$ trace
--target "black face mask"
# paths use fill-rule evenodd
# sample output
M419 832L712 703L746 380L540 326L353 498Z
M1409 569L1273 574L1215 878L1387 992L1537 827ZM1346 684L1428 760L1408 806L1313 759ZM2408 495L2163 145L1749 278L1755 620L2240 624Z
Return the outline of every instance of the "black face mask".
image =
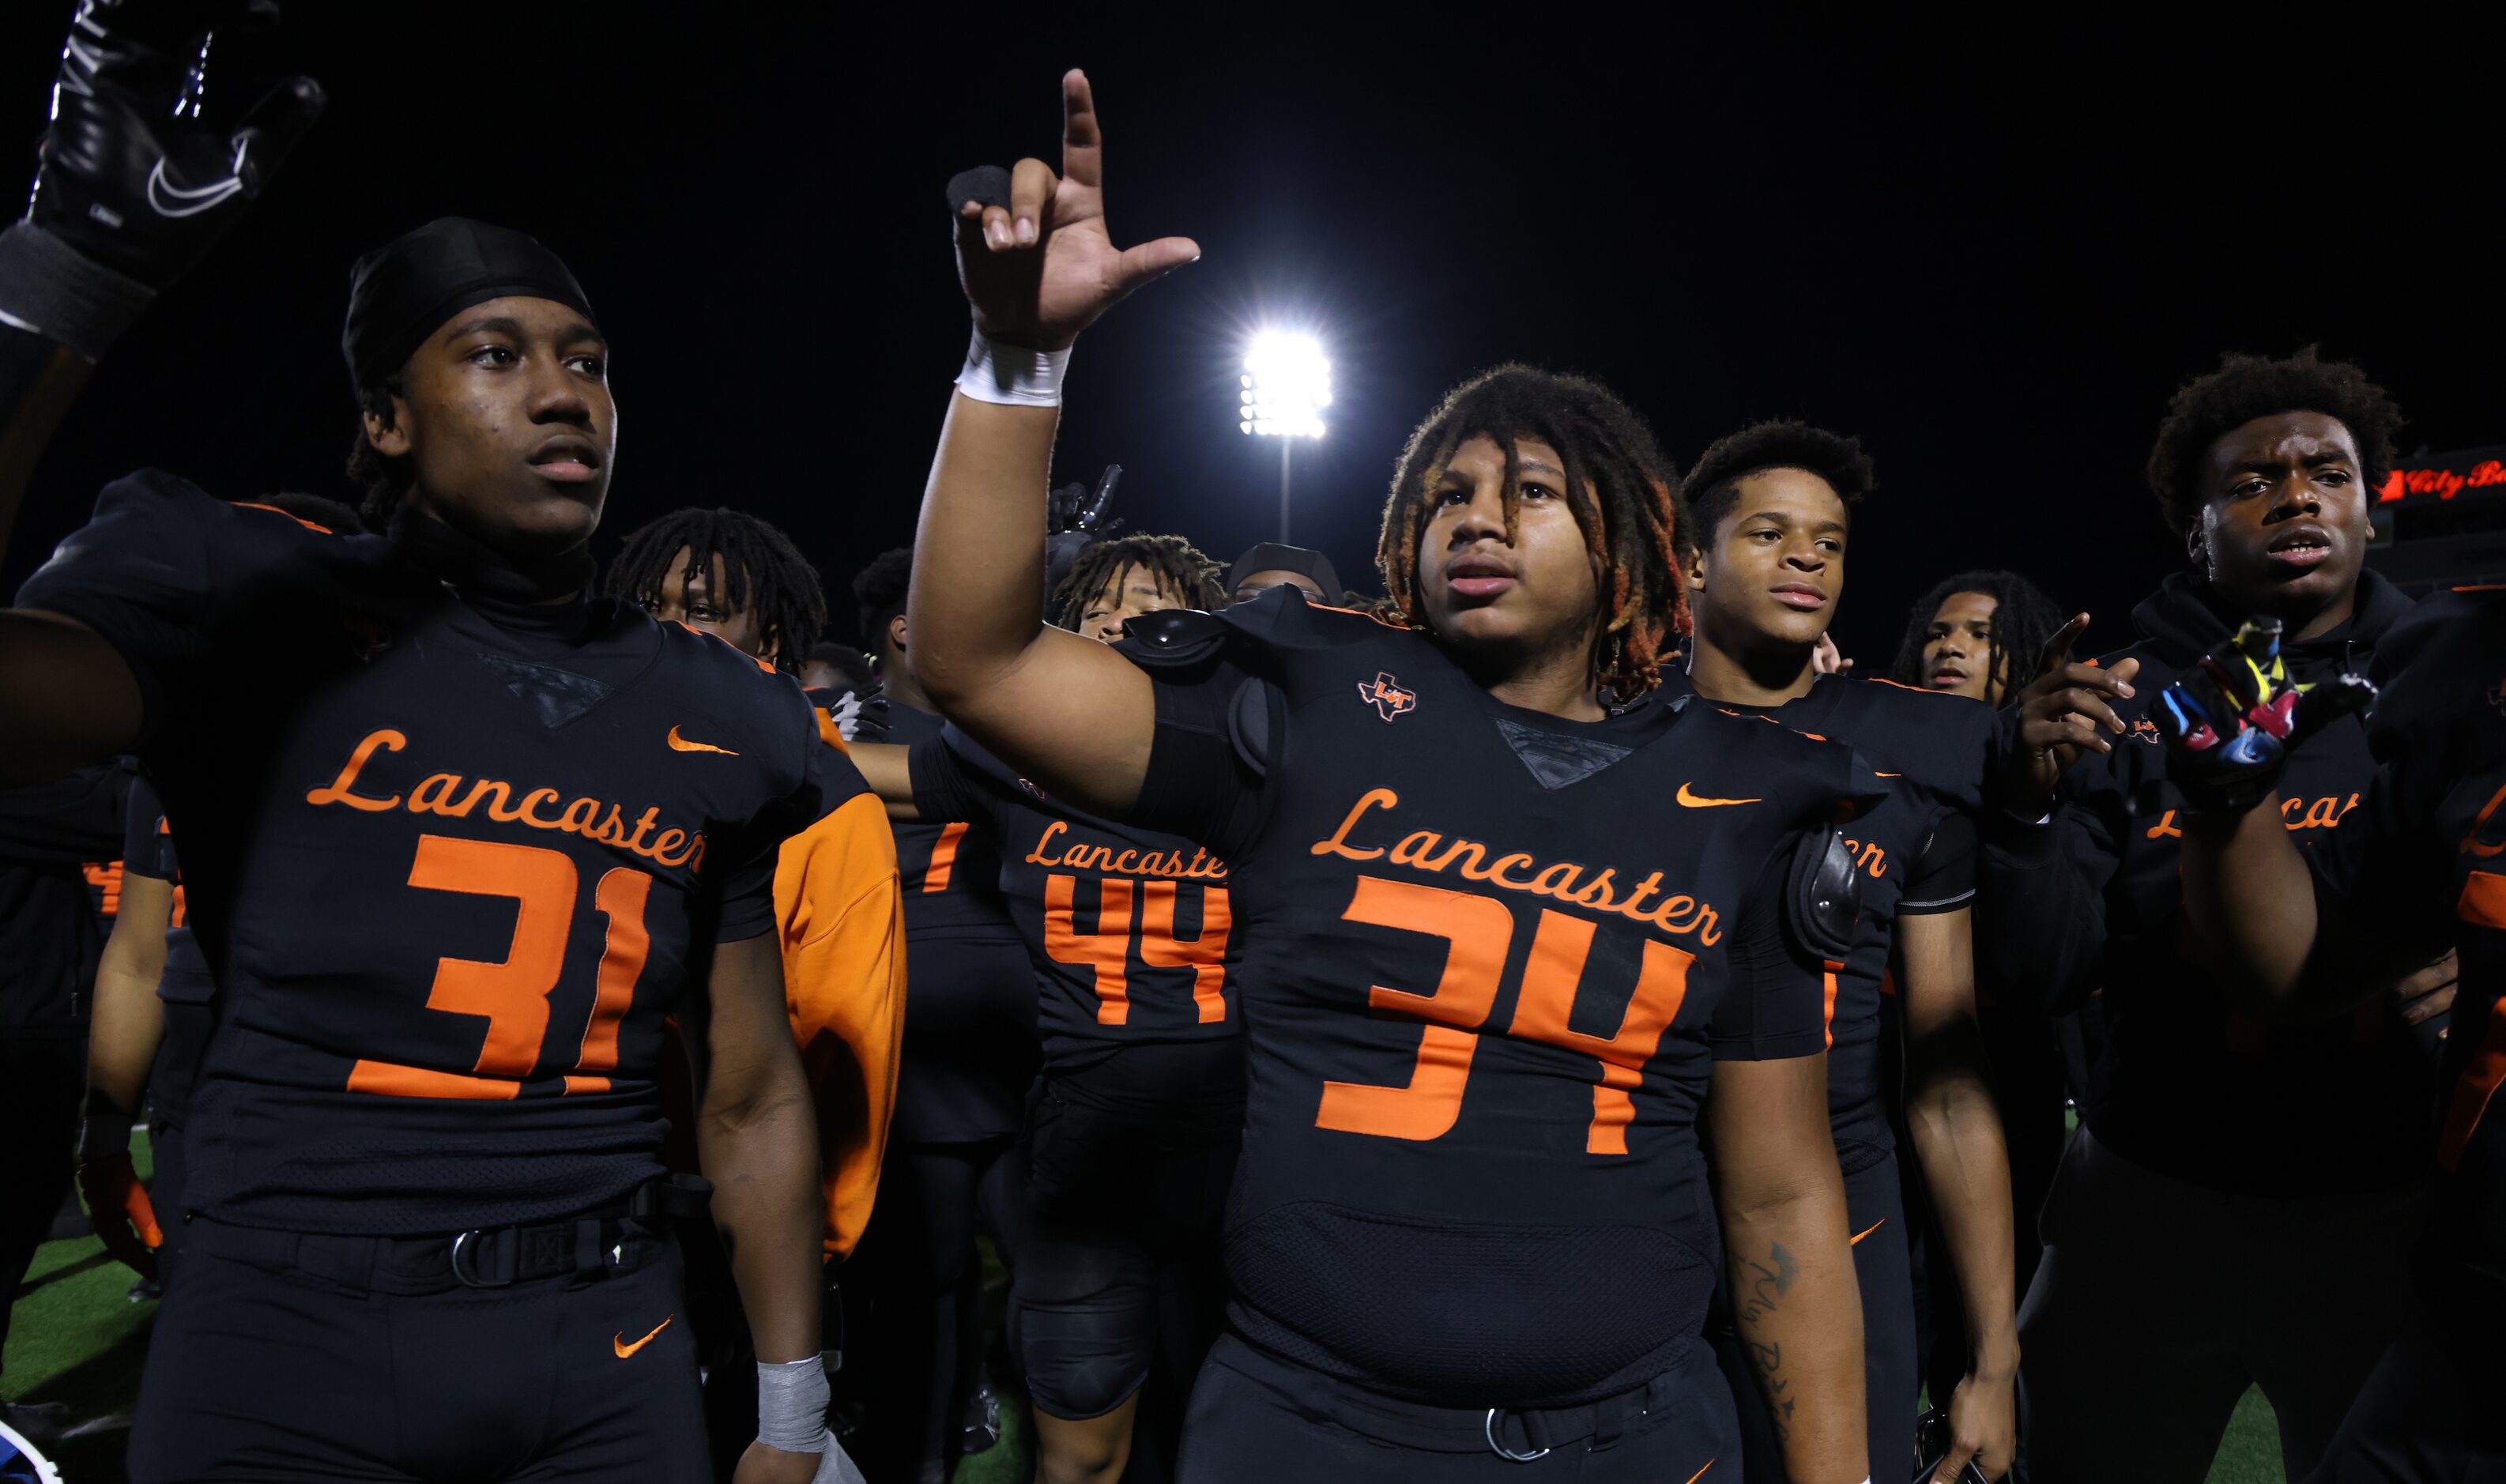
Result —
M510 557L437 518L403 505L393 513L387 535L400 559L417 571L448 583L463 596L518 605L546 605L570 597L587 598L597 569L587 540L550 552L519 558Z

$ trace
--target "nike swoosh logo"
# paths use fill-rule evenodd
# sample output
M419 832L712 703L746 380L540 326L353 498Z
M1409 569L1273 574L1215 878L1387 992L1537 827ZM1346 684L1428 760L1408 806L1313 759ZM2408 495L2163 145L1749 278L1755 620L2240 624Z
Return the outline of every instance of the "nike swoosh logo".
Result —
M667 745L674 751L711 753L734 757L739 756L738 752L710 744L684 739L675 724L670 730L666 738Z
M1857 1246L1863 1240L1885 1223L1885 1218L1880 1220L1874 1222L1870 1227L1850 1238L1849 1246Z
M623 1331L613 1334L613 1348L618 1359L625 1360L632 1357L673 1322L675 1315L664 1319L660 1325L633 1343L624 1342Z
M206 187L187 189L175 186L165 177L165 161L161 158L145 185L149 204L159 215L169 218L189 217L214 208L243 190L241 180L233 177Z
M1683 782L1677 791L1676 801L1681 805L1694 808L1701 808L1750 804L1764 801L1759 798L1722 798L1702 796L1694 794L1687 783Z

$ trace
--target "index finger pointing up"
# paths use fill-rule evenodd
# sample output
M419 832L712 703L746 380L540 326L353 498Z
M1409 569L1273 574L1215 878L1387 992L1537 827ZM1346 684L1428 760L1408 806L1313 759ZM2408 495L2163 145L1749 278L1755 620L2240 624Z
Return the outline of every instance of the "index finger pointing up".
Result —
M2089 624L2091 616L2085 612L2073 617L2048 640L2040 655L2038 674L2040 678L2053 674L2068 664L2071 652Z
M1062 178L1075 185L1092 190L1101 187L1101 136L1093 109L1092 88L1083 71L1074 68L1062 77L1065 110Z

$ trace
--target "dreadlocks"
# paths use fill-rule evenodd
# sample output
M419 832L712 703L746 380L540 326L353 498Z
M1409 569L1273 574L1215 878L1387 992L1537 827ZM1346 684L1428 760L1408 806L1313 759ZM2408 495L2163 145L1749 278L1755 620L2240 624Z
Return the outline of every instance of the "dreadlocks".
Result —
M2310 344L2284 360L2238 354L2225 355L2218 370L2184 384L2172 397L2148 461L2147 477L2170 531L2180 534L2199 517L2206 498L2200 482L2209 447L2219 437L2252 420L2280 413L2308 410L2335 418L2350 432L2363 466L2360 473L2371 490L2382 482L2395 456L2393 439L2404 421L2396 404L2354 364L2321 360Z
M1077 632L1088 603L1128 569L1139 568L1151 575L1161 588L1177 596L1188 606L1211 612L1226 607L1229 599L1220 582L1223 569L1181 536L1134 533L1093 543L1084 548L1047 605L1054 624Z
M750 608L780 670L795 673L827 623L826 602L816 571L787 536L767 521L737 511L682 509L656 519L627 536L609 571L603 591L648 607L658 600L674 556L684 548L688 555L680 570L683 583L710 573L713 557L722 557L726 589L713 595L731 609Z
M1593 658L1592 680L1611 702L1629 701L1657 686L1662 661L1689 627L1684 589L1677 577L1676 550L1686 523L1676 473L1641 420L1611 390L1590 379L1507 363L1455 387L1411 437L1396 469L1380 528L1378 562L1388 594L1381 611L1415 630L1427 628L1417 580L1418 548L1434 509L1430 497L1459 446L1485 434L1505 450L1504 503L1509 540L1520 532L1520 440L1532 439L1552 445L1563 459L1567 500L1601 577L1602 638Z
M1902 685L1922 685L1922 659L1934 615L1953 593L1973 593L1993 598L1986 702L1998 707L2032 678L2024 668L2034 664L2062 620L2053 601L2023 575L2004 570L1982 570L1958 574L1939 583L1913 606L1899 650L1886 677Z

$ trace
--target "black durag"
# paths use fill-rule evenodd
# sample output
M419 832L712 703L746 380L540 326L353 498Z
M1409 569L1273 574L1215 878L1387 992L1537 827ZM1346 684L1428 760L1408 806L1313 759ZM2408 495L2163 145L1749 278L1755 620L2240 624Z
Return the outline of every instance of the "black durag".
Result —
M403 367L423 342L455 314L495 298L526 296L565 304L597 326L583 289L560 259L535 239L513 230L461 217L439 218L362 257L354 266L341 346L360 399ZM521 559L496 550L439 519L403 508L394 513L388 534L411 564L461 589L518 603L543 602L587 590L596 570L587 543Z

